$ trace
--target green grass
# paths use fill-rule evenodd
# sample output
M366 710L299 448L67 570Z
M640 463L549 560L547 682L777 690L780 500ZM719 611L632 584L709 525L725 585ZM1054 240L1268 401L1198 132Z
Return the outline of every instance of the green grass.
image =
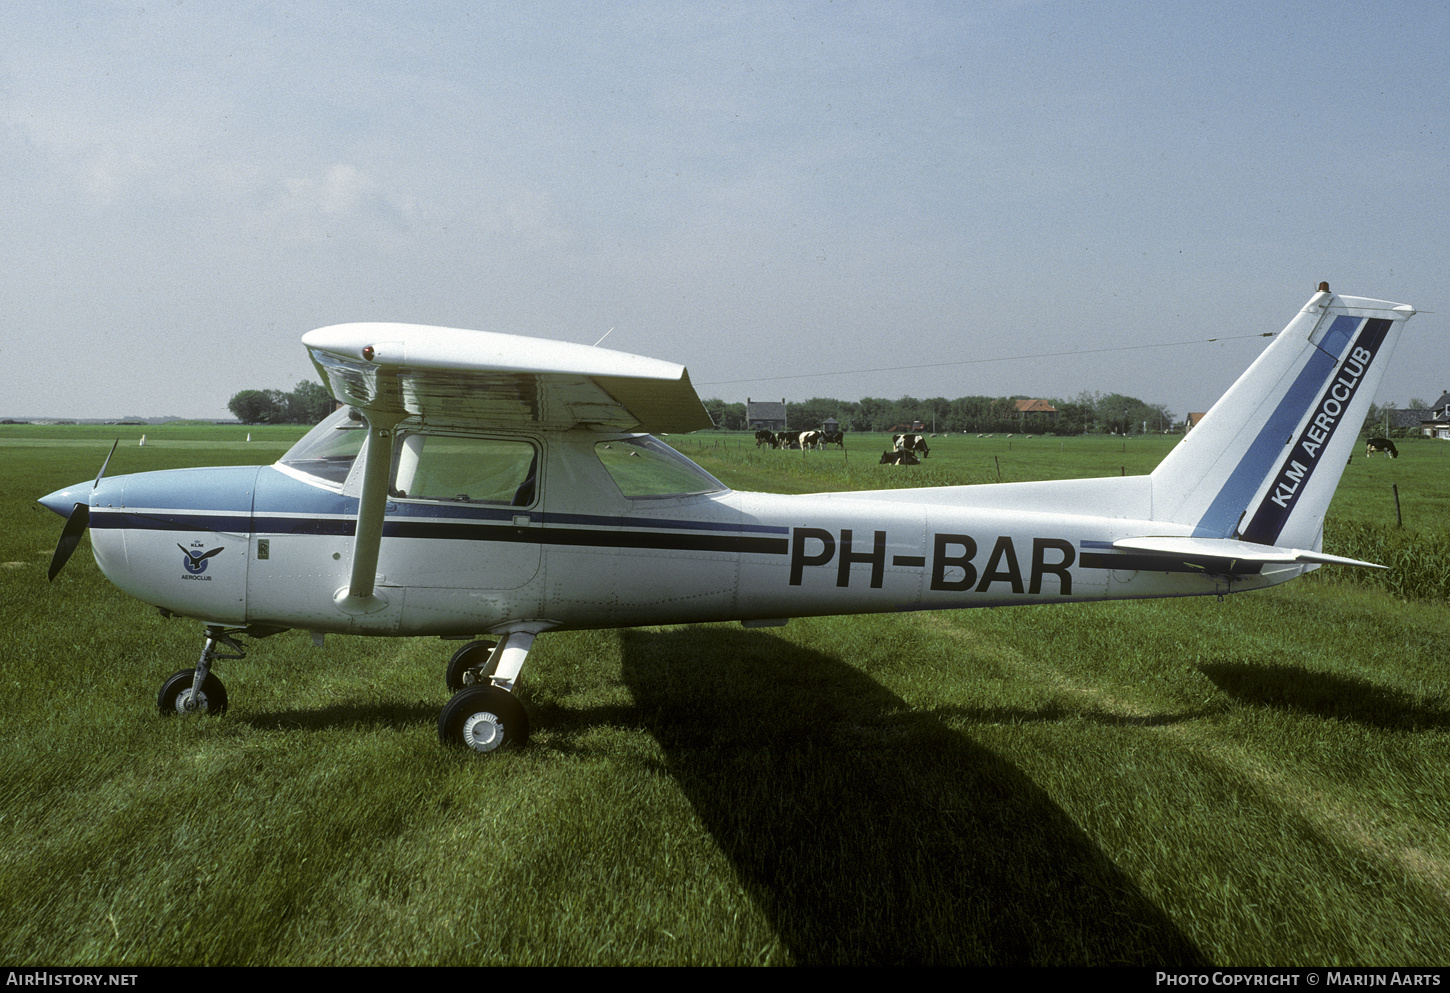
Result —
M0 678L7 689L5 761L0 766L0 958L15 964L574 964L1015 963L1422 965L1442 963L1450 943L1450 628L1445 607L1346 582L1306 582L1230 598L805 619L766 632L719 625L545 634L534 646L520 692L536 729L528 749L480 761L437 745L447 643L329 636L322 649L298 632L250 643L247 661L218 663L232 700L225 717L167 721L152 712L159 683L199 654L199 625L162 619L108 585L84 549L52 585L43 576L62 523L33 497L95 475L112 437L19 438L0 428ZM754 453L753 447L694 450L695 437L670 441L732 485L791 490L903 484L920 468L956 483L1002 478L1147 472L1167 448L1164 439L940 439L924 466L892 470L865 453ZM1372 497L1394 481L1416 516L1442 513L1443 456L1431 444L1402 446L1400 461L1355 459L1340 490L1359 494L1337 520L1387 526ZM220 428L176 438L150 427L145 449L123 441L108 471L270 460L297 434L248 443ZM1443 537L1445 518L1406 522Z

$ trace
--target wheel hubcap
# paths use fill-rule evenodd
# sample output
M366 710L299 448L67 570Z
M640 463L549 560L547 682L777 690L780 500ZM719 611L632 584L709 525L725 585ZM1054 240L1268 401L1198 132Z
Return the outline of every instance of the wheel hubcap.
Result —
M179 713L205 712L208 708L208 702L205 692L194 693L189 688L182 691L176 698L176 708Z
M472 749L482 752L492 751L502 745L505 729L498 716L490 712L480 712L472 715L465 720L462 731L464 742Z

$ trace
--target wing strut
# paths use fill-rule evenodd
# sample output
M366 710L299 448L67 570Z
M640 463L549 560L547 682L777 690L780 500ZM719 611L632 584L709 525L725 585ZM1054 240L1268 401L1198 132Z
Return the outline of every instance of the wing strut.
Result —
M361 408L369 427L364 459L362 489L355 530L349 586L335 595L334 602L344 613L355 614L369 613L387 607L387 600L375 593L376 573L388 494L388 479L390 474L393 430L404 414Z

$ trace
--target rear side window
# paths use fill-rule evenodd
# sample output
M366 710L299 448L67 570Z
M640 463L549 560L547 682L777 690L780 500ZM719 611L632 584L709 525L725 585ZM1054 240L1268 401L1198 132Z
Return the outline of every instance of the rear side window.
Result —
M515 439L493 439L407 432L400 434L395 444L389 495L398 498L527 507L535 501L537 486L537 451L531 443Z
M682 496L724 491L727 487L693 462L652 436L645 435L595 444L594 451L624 496L631 498Z

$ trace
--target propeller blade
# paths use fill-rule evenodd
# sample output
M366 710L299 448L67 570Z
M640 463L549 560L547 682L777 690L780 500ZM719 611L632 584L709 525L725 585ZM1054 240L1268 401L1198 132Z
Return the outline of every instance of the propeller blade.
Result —
M89 506L83 503L76 503L68 517L49 568L48 578L51 582L61 570L74 552L88 526L89 516Z
M113 447L104 461L93 486L93 490L98 487L99 483L103 477L111 459L119 443L119 437L113 443Z

